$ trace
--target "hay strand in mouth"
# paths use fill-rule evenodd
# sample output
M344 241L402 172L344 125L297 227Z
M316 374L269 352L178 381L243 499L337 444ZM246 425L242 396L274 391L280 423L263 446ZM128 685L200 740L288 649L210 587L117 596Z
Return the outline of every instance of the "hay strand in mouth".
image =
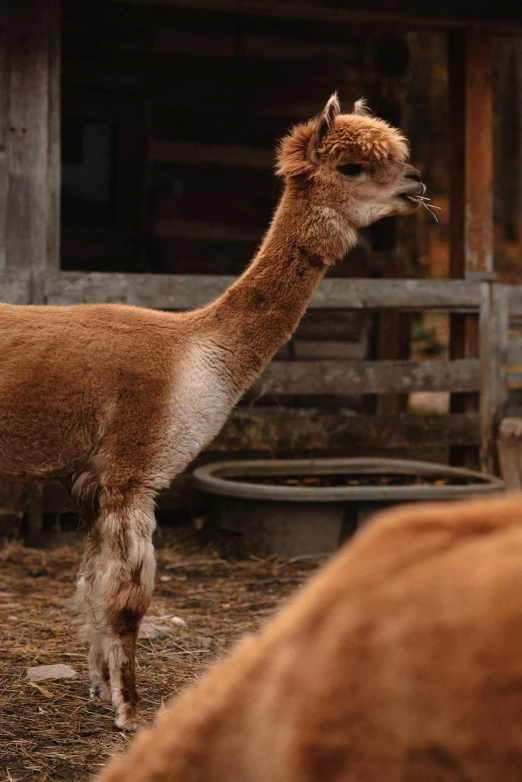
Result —
M430 203L431 199L427 197L423 196L412 196L411 198L425 208L434 218L436 222L439 222L437 216L433 210L439 210L442 208Z

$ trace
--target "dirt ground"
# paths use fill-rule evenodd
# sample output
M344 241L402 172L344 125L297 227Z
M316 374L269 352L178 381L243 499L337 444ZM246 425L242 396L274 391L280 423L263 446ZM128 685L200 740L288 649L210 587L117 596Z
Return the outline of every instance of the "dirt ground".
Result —
M87 660L85 647L77 635L70 603L81 553L79 544L51 550L26 549L18 544L5 544L0 551L0 779L14 782L54 780L85 780L103 764L109 754L125 747L130 738L112 727L112 712L108 705L94 706L88 699ZM148 614L156 625L167 629L163 638L138 641L138 685L146 718L151 718L161 705L193 682L244 633L257 629L318 565L319 559L270 560L225 558L216 543L205 541L189 527L178 527L165 534L164 546L157 551L158 568L155 594ZM76 679L31 683L25 676L29 666L66 663L80 674ZM175 616L187 622L184 628Z

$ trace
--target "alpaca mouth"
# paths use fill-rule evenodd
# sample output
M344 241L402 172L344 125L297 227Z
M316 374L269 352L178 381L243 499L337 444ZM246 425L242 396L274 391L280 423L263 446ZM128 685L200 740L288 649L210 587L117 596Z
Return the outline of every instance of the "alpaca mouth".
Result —
M406 191L396 194L396 197L400 199L407 204L410 212L415 211L420 206L424 207L438 223L438 219L435 210L440 210L441 207L431 203L431 199L425 196L426 187L423 183L419 183L420 191L417 187L417 193L413 194L411 190Z
M407 204L412 210L416 209L420 206L420 202L416 198L416 197L408 193L400 193L396 196Z
M418 198L423 196L426 191L426 185L421 181L410 186L406 189L396 194L396 196L406 203L413 209L417 209L420 205Z

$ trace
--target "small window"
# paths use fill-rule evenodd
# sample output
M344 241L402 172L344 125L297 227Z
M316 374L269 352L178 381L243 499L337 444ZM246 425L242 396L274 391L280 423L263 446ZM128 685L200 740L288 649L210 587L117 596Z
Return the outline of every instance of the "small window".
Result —
M62 125L62 173L61 206L62 222L70 224L110 226L117 223L116 172L117 126L108 122L90 122L75 119L64 121Z
M62 91L61 160L61 269L85 271L134 271L141 268L148 219L146 182L147 138L144 120L146 113L138 97L134 95L64 87Z

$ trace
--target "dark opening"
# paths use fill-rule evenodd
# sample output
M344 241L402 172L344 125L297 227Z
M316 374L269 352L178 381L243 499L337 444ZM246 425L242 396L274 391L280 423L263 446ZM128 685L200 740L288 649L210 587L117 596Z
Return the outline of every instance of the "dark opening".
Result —
M114 225L117 221L116 185L116 167L117 125L106 122L91 122L80 120L66 120L62 125L62 162L61 213L63 222L71 224L102 225Z

